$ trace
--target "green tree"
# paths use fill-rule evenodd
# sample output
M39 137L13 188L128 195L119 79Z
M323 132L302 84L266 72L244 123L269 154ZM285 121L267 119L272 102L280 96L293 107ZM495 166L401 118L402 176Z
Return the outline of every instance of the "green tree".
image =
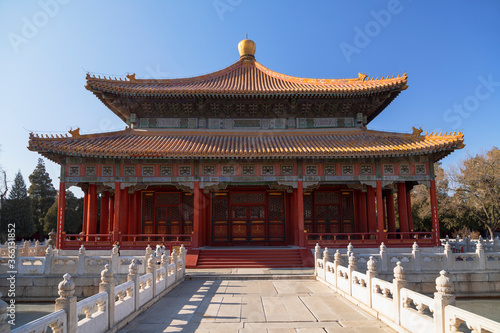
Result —
M487 229L492 238L496 229L499 225L500 217L500 151L497 147L493 147L490 151L474 156L470 156L458 165L458 167L452 170L451 175L456 200L458 207L476 220L482 229Z
M57 192L53 185L50 177L46 170L44 160L40 157L35 169L29 178L31 184L28 191L31 203L33 223L36 231L42 233L43 231L43 220L49 209L53 204L57 196Z
M67 233L79 233L81 230L83 218L83 198L76 198L74 194L70 191L66 191L65 202L65 209L64 228ZM57 226L58 200L57 199L49 209L43 220L43 230L47 235L52 229L56 230Z
M19 170L15 177L13 186L10 190L9 195L2 210L2 229L5 230L9 224L15 224L16 236L20 238L27 238L31 236L34 230L33 225L31 205L30 199L28 196L27 188L22 175Z

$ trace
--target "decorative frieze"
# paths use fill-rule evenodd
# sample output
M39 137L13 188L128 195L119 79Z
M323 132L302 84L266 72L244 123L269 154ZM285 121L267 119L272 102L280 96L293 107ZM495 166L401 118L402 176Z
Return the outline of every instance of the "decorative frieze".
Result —
M173 166L171 165L163 165L161 166L160 167L160 175L163 176L173 176Z
M354 175L354 165L342 165L342 174L345 175Z
M293 175L294 173L294 166L292 165L282 165L280 166L281 170L281 175Z
M113 166L109 165L103 165L102 168L102 176L106 177L107 176L113 176Z
M261 174L264 175L274 175L274 166L264 165L261 169Z
M72 177L76 177L80 176L80 166L69 166L69 176Z
M216 169L215 165L203 165L202 167L202 171L203 175L216 175Z
M191 166L180 166L179 169L179 176L190 176L191 174Z
M150 165L146 166L142 166L142 176L154 176L154 166L149 166Z
M124 176L135 176L136 174L136 166L134 165L125 165L123 171L124 169Z
M327 175L336 175L336 165L324 165L324 174Z
M361 164L360 169L360 174L366 175L367 174L369 175L373 173L372 166L371 164Z
M308 175L318 175L318 166L316 165L306 165L305 170L305 174Z
M94 165L88 165L86 166L85 167L85 176L96 176L97 174L97 167Z
M228 176L235 175L236 173L236 169L234 165L223 165L222 168L222 173L224 176Z
M394 174L394 165L392 164L384 164L383 167L383 173L386 174Z
M336 117L338 118L297 118L297 128L335 128L354 127L354 118L350 117L340 117L342 118Z
M428 173L426 171L426 165L424 164L416 164L415 167L415 174L424 174Z
M408 164L400 164L399 167L399 173L402 175L409 175L411 173L410 169L410 165Z
M251 165L243 165L242 168L242 175L254 175L255 173L255 166Z

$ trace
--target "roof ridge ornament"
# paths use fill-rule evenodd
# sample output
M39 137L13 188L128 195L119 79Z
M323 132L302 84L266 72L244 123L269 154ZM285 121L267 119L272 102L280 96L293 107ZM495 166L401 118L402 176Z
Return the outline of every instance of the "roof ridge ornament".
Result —
M256 46L255 42L249 39L245 39L241 41L240 41L238 45L238 50L240 55L240 59L253 59L255 58Z
M420 136L423 131L423 129L421 127L419 128L412 127L412 131L413 131L411 135L412 138L415 138Z
M71 130L67 131L72 135L72 138L79 138L81 137L80 132L80 128L76 128L75 130Z
M131 73L133 74L128 74L126 75L127 79L131 82L135 82L136 80L135 73Z
M358 73L358 79L362 81L365 81L368 76L369 75L365 74Z

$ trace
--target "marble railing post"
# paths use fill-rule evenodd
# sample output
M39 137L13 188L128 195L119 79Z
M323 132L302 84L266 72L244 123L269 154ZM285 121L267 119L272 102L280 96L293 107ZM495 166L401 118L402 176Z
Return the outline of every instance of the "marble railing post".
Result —
M156 295L156 283L157 277L156 264L156 260L154 257L150 257L147 263L146 273L151 273L152 275L152 297L154 298Z
M480 241L478 241L476 248L476 254L478 255L479 265L479 269L481 270L485 270L486 266L486 257L484 247L482 242Z
M349 295L352 296L352 289L353 279L352 275L353 271L355 271L357 267L357 261L355 257L353 252L351 250L350 255L348 261L348 265L349 277L348 275L349 281Z
M342 258L340 253L337 249L334 255L334 278L335 288L337 288L338 284L337 282L338 278L338 266L342 264ZM325 267L325 273L326 271L326 265Z
M111 259L111 270L114 272L118 272L119 258L119 246L116 244L114 244L112 248Z
M447 242L444 246L444 253L446 257L446 260L447 268L449 271L453 270L454 266L454 255L452 251L451 245Z
M388 269L388 257L385 244L382 242L380 246L380 261L381 263L379 267L382 270L380 271L386 272Z
M414 264L414 271L419 272L417 271L421 271L421 252L417 243L415 241L412 247L412 252Z
M317 242L315 248L314 259L315 275L317 275L317 260L321 258L321 249L318 243Z
M172 263L176 266L174 266L175 277L175 281L178 281L179 277L179 275L177 267L178 253L176 249L172 249L171 262Z
M180 256L182 260L182 267L181 274L181 278L185 276L186 258L187 251L184 246L185 245L181 244L180 249Z
M134 281L134 292L135 308L136 312L138 310L140 306L139 293L139 286L140 288L139 281L139 270L137 262L138 261L134 258L129 266L129 273L127 276L127 281Z
M324 281L326 281L327 263L329 260L330 259L329 254L328 248L325 247L323 254L323 277L322 277Z
M145 257L144 263L147 265L149 258L152 257L152 249L149 243L146 248Z
M402 288L406 287L406 279L405 281L406 274L402 266L400 261L398 261L395 268L393 270L394 275L393 284L393 306L394 316L393 321L399 326L401 322L401 312L400 314L402 304L401 303L400 292Z
M495 252L500 252L500 237L498 236L497 235L494 239L494 243L493 250Z
M7 320L7 303L0 299L0 333L10 333L11 331L10 327L11 327ZM1 292L0 294L0 298L2 296Z
M115 323L114 324L115 314L115 290L114 275L110 265L106 264L104 269L101 273L101 282L99 285L99 292L107 291L108 297L108 329L113 327Z
M53 257L53 251L51 245L48 245L45 251L46 255L45 254L44 273L45 275L49 275L51 274L53 261L52 259Z
M36 240L35 243L34 256L38 256L40 251L40 244L39 240Z
M434 293L434 297L435 307L434 314L435 332L440 333L447 332L446 328L445 315L445 308L447 305L451 305L455 306L456 301L453 293L454 289L453 281L446 271L442 270L439 277L435 279L436 284L436 288L437 292Z
M71 275L67 273L63 276L64 280L58 284L58 293L60 297L56 299L55 304L55 311L61 310L61 309L65 310L67 317L67 332L77 332L78 319L77 308L77 298L78 297L74 296L75 290L75 283L71 279Z
M347 247L347 257L349 258L353 252L353 247L352 243L349 243Z
M84 245L81 245L80 249L79 250L77 268L77 272L78 276L80 276L84 275L85 271L85 253L86 251Z
M367 263L367 269L366 273L367 279L366 284L367 282L368 300L368 304L371 309L372 307L372 278L374 278L378 276L377 270L377 266L376 262L373 257L374 256L370 256L369 260Z

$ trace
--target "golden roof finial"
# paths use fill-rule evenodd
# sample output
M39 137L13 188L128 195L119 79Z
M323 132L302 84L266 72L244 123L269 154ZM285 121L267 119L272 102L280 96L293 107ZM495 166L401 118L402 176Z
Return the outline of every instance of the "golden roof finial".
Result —
M240 56L240 58L254 58L256 50L256 45L254 41L247 39L243 39L245 40L240 41L238 45L238 49Z

